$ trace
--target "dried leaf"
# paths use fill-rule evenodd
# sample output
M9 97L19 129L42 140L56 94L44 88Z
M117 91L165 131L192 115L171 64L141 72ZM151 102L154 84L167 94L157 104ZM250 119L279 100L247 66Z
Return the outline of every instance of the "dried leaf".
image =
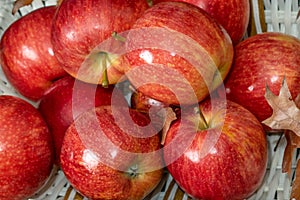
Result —
M286 79L284 78L282 86L280 90L279 96L274 95L270 90L268 86L266 88L265 98L273 110L273 112L272 116L262 122L263 123L273 129L286 130L290 130L292 131L299 136L300 136L300 111L293 100L292 99L290 91L289 91L287 83L286 84Z
M12 14L14 14L22 7L27 6L25 5L29 5L31 4L33 0L16 0L14 3L12 11Z
M274 129L284 130L284 134L287 141L283 157L282 168L282 172L287 173L291 180L292 159L296 149L300 147L300 108L300 96L299 94L293 102L285 77L284 79L278 96L274 95L267 86L266 91L265 97L267 101L272 108L273 109L273 113L271 117L263 121L264 124ZM292 189L291 198L300 199L300 165L298 161L297 165L295 178L293 182Z
M164 108L160 110L166 112L164 115L165 115L165 120L164 125L162 131L162 137L161 144L163 145L165 142L166 135L169 129L172 122L177 119L176 113L174 111L171 107L166 107L168 108Z
M16 0L13 5L12 13L13 15L21 8L25 6L29 5L34 1L32 0ZM64 0L58 0L57 2L57 6L59 6L62 2Z
M300 163L298 159L296 170L296 177L293 183L292 188L291 195L291 199L300 199Z
M289 130L288 130L284 132L286 140L287 140L287 144L285 148L282 165L282 172L284 173L288 173L288 176L291 178L292 159L295 149L300 147L300 137L296 135L296 134Z

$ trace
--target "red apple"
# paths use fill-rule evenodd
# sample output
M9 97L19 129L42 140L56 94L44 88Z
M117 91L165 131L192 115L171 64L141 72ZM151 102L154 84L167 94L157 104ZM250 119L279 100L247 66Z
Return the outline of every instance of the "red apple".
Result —
M178 1L190 3L194 5L198 6L207 12L211 16L214 18L223 26L230 36L234 45L238 44L242 40L246 33L250 18L250 2L247 0L153 0L153 4L156 4L160 2L171 1Z
M136 90L151 98L168 105L193 104L206 98L210 92L220 85L230 69L233 56L233 47L230 38L224 29L211 17L201 9L191 4L180 2L162 2L150 8L134 23L133 27L128 33L126 40L126 51L125 58L129 64L118 66L119 70L124 72Z
M188 194L196 199L222 199L235 200L245 199L258 189L263 180L267 165L267 141L265 133L261 124L252 113L236 103L229 101L226 102L218 99L211 100L206 100L200 103L199 108L200 115L192 112L185 111L181 118L175 121L171 126L167 134L165 144L164 158L167 164L167 168L180 187ZM177 148L166 148L170 144Z
M110 42L122 43L123 38L118 38L117 34L130 29L133 24L149 6L145 0L126 1L120 0L103 1L97 0L64 0L60 5L54 19L52 34L52 42L54 47L54 51L59 61L67 72L74 77L80 80L91 83L114 84L124 75L112 66L119 62L119 55L112 52L114 50L109 48L100 49L101 43L112 38ZM111 36L116 33L115 37ZM111 47L112 43L107 46ZM98 48L94 50L97 46Z
M35 194L36 191L42 187L50 175L53 165L53 148L51 136L45 122L37 109L27 102L17 97L2 95L0 98L0 122L1 126L0 131L0 184L0 199L21 200L26 199Z
M56 10L55 5L38 9L20 18L10 25L8 29L3 34L0 45L0 63L5 74L8 80L14 87L14 88L24 96L35 101L39 99L47 88L49 88L53 81L66 74L65 72L58 62L53 52L51 41L50 39L51 35L51 29L52 19Z
M280 33L273 33L269 32L256 35L248 38L235 47L235 56L233 65L230 73L225 81L225 89L227 98L238 103L246 108L250 111L257 117L259 121L263 121L272 115L272 109L267 102L264 96L266 91L266 85L268 85L270 89L274 94L278 95L284 78L285 76L293 98L295 98L300 92L300 67L300 40L292 36Z
M60 155L61 147L66 130L74 120L76 118L82 113L87 110L101 105L110 105L114 93L114 98L123 98L121 91L119 89L112 85L107 88L82 82L73 78L72 76L66 76L58 80L52 84L50 88L46 91L40 101L38 109L47 123L51 133L54 139L55 148L56 152L56 163L59 164L59 159Z
M61 156L61 166L67 178L75 189L85 196L90 199L109 199L138 200L142 199L154 189L161 180L164 165L162 155L160 141L160 137L149 124L149 120L146 116L139 112L126 106L118 106L114 107L108 106L101 106L81 114L67 130L62 147Z

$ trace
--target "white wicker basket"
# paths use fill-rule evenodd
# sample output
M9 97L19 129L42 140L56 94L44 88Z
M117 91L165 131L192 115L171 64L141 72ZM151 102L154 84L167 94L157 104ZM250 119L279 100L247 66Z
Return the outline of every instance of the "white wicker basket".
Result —
M296 0L251 0L253 10L252 20L255 24L256 33L267 31L277 31L287 33L300 38L300 27L296 19L300 2ZM269 200L275 199L282 200L286 200L290 199L291 185L291 181L286 174L282 173L282 159L286 143L285 139L281 139L276 151L273 150L279 140L279 135L268 135L269 149L269 154L268 169L261 187L250 199L252 200L256 199ZM70 185L66 179L62 171L58 169L53 169L53 173L46 184L35 196L30 199L35 200L48 200L63 199L67 200L80 199L87 199L83 197L79 197L75 190ZM0 38L8 26L15 20L33 10L44 6L55 5L57 0L34 0L31 5L23 7L14 15L11 14L12 7L14 0L0 0ZM166 174L161 184L152 195L148 199L162 199L166 200L179 199L191 199L180 190L170 175ZM0 94L6 94L15 95L24 98L15 91L9 84L0 68ZM295 154L292 161L294 170L297 159L297 155ZM181 193L181 197L174 197L177 193Z

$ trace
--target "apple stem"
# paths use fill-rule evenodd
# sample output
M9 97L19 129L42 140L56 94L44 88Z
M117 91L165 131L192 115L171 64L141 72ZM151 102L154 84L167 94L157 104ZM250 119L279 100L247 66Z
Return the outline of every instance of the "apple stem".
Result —
M104 69L102 75L102 87L107 88L108 88L109 83L108 79L107 68L107 63L108 57L107 53L103 52L104 56L104 59L102 59L102 64L104 65L102 65Z
M112 33L112 36L115 40L123 42L127 41L125 40L127 39L121 36L115 31Z
M132 166L131 166L128 171L130 177L135 178L138 174L138 166L136 165Z
M204 124L204 129L206 129L210 126L209 125L204 116L200 108L199 107L195 107L195 113L200 115L200 118ZM203 129L202 127L201 129Z

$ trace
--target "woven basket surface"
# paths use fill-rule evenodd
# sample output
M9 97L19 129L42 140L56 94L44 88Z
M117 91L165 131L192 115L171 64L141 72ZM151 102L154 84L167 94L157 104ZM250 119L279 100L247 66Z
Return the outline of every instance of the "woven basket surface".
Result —
M266 31L272 31L283 32L300 38L300 28L297 16L300 3L296 0L250 0L252 5L254 27L257 34L258 33ZM283 154L286 143L285 139L281 139L279 144L277 144L279 138L279 135L268 135L269 149L268 169L261 187L250 199L252 200L257 199L267 200L276 199L289 199L291 182L287 176L288 175L281 172ZM61 170L54 168L51 176L46 184L35 196L30 199L35 200L51 200L60 199L60 200L87 199L77 193L69 184ZM57 0L34 0L32 4L22 8L14 15L11 14L13 0L0 0L0 38L9 25L17 19L36 9L44 6L55 5ZM191 199L188 195L183 192L174 181L170 175L166 173L161 183L153 193L149 196L148 200L161 199L165 200L182 199ZM0 67L0 94L6 94L18 96L24 98L16 92L13 88L7 81ZM297 155L295 154L293 158L293 169L295 169L295 164L297 160ZM276 145L278 150L274 151Z

